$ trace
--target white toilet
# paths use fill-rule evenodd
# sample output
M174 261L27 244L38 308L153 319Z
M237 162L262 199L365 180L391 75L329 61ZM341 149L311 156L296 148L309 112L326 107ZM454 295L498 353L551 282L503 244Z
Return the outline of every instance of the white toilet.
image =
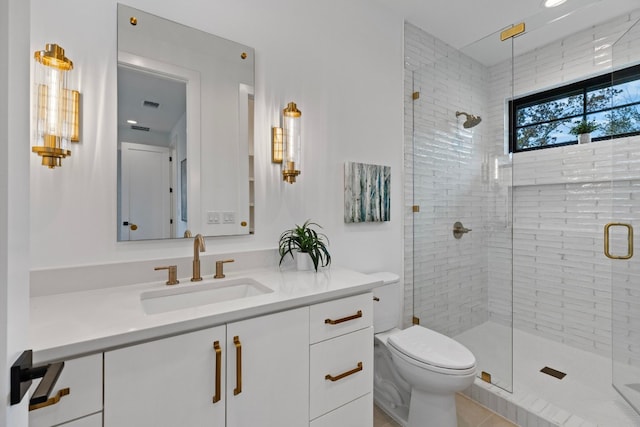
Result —
M457 427L457 420L455 402L455 393L464 390L473 383L476 371L476 360L473 354L463 345L448 337L421 326L415 325L403 330L397 329L402 307L402 290L398 275L391 273L376 273L371 275L384 282L382 286L373 290L374 298L374 397L376 404L404 427Z

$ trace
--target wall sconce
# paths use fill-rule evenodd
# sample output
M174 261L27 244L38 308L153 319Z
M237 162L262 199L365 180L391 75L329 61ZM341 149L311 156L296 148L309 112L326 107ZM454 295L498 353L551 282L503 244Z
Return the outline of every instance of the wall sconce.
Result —
M35 52L34 92L35 100L34 121L35 139L32 151L42 157L42 165L51 168L61 165L61 159L71 155L69 148L69 142L79 142L79 92L67 88L67 80L68 72L73 69L73 62L64 56L64 49L56 44L47 44L45 50Z
M272 128L272 162L283 164L283 180L291 184L296 181L296 177L301 173L299 169L300 162L301 152L301 113L294 102L290 102L287 107L283 110L283 128L275 127Z

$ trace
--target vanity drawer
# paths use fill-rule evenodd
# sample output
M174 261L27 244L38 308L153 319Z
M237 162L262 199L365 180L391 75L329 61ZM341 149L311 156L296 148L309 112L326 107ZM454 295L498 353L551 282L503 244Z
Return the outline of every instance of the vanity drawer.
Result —
M373 393L367 393L367 394L314 420L310 422L310 427L369 427L373 426Z
M66 423L60 427L103 427L102 413L98 413L93 415L89 416Z
M64 367L50 397L55 397L60 391L62 396L57 403L29 411L29 427L46 427L59 424L67 421L102 411L102 353L66 361ZM33 393L39 381L34 381L30 389ZM102 419L100 413L96 418ZM68 394L65 394L66 389L68 389Z
M373 381L373 328L369 327L352 333L312 345L310 349L310 420L314 419L360 397L372 391Z
M311 306L310 315L310 342L314 343L349 333L372 325L373 295L370 293L363 294L332 301Z

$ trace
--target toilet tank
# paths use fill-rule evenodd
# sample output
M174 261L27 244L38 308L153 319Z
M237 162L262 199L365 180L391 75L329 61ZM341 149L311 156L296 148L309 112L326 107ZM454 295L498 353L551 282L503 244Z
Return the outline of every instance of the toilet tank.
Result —
M383 285L373 289L374 301L373 309L374 311L374 333L386 331L399 326L401 322L401 316L403 296L403 291L398 275L388 272L370 273L370 276L383 282Z

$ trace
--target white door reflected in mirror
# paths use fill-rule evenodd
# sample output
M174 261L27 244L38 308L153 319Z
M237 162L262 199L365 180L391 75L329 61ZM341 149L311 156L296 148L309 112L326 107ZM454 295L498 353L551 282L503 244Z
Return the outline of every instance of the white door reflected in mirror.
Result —
M121 214L122 222L120 240L143 240L172 237L171 201L173 192L171 190L171 150L167 147L160 147L148 145L122 142L121 147Z

